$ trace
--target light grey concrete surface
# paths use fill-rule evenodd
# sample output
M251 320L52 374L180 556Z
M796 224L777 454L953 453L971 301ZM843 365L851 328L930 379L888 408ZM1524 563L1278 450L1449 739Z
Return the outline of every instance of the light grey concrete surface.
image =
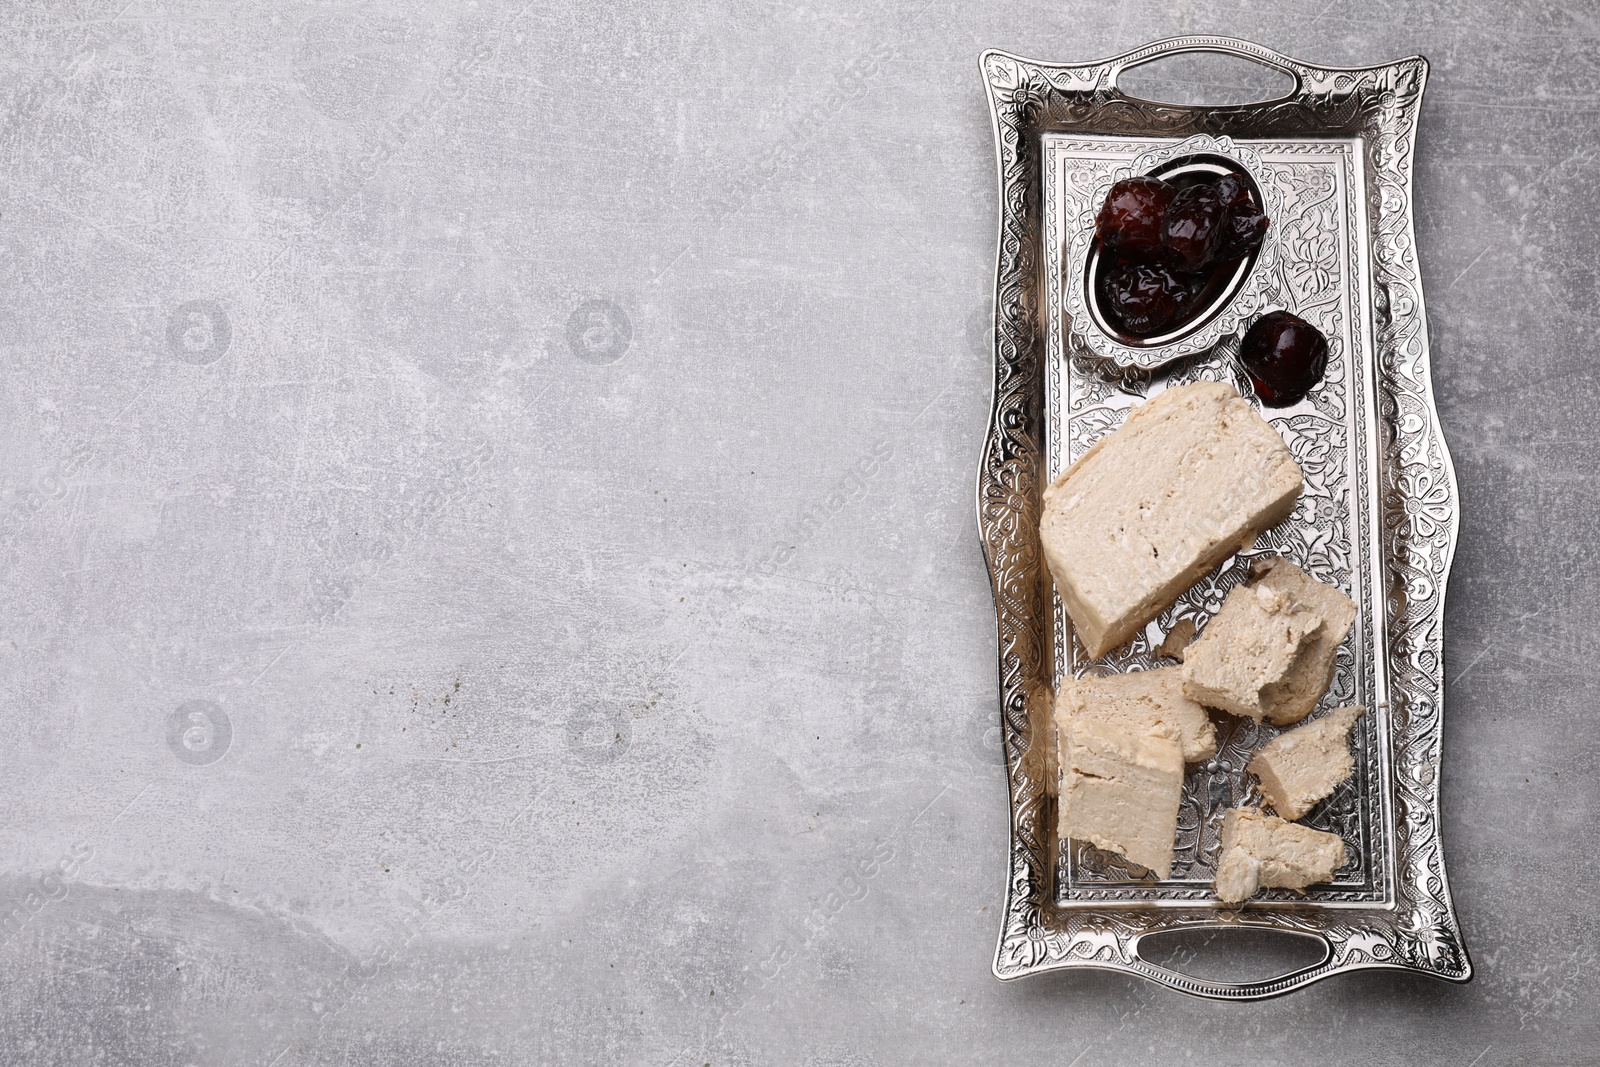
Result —
M1595 626L1600 620L1596 327L1600 8L1509 2L1082 3L658 4L13 0L0 7L0 574L0 905L0 1063L177 1065L1179 1063L1600 1064ZM972 483L989 404L988 319L996 217L992 139L975 57L990 45L1045 59L1089 60L1176 32L1232 32L1318 63L1370 63L1421 51L1435 63L1420 136L1417 219L1441 407L1460 473L1463 530L1451 593L1443 798L1450 877L1479 976L1466 988L1383 974L1345 977L1260 1006L1200 1003L1114 976L1083 974L1001 985L990 976L1006 849L990 595L975 532ZM1172 75L1222 93L1221 73Z

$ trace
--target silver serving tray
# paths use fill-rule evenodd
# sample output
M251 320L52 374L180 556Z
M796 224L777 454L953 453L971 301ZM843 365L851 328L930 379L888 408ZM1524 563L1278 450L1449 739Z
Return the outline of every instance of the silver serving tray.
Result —
M1472 972L1450 900L1439 834L1438 775L1442 727L1444 593L1457 530L1457 487L1432 396L1426 326L1412 223L1411 175L1416 122L1428 66L1420 56L1361 70L1313 67L1244 41L1184 36L1085 66L1045 64L990 50L982 58L999 156L1000 232L996 286L994 403L978 486L979 523L996 597L1003 729L1013 813L1007 904L993 970L1002 980L1061 968L1090 967L1130 972L1196 996L1245 1001L1279 995L1343 971L1386 967L1466 982ZM1180 619L1207 620L1256 555L1280 553L1355 598L1360 610L1321 708L1357 702L1370 708L1353 738L1357 773L1304 821L1344 836L1349 859L1332 883L1300 894L1270 890L1236 910L1219 905L1210 887L1222 810L1261 800L1243 764L1276 729L1221 715L1218 757L1189 771L1180 818L1179 852L1171 878L1158 882L1112 855L1057 838L1051 704L1054 682L1069 673L1147 668L1164 634ZM1287 307L1319 326L1331 341L1325 383L1300 405L1263 412L1286 439L1306 475L1305 495L1290 518L1199 583L1131 643L1100 661L1089 661L1075 640L1044 565L1037 534L1041 489L1140 402L1168 386L1205 378L1249 386L1233 365L1239 334L1257 308ZM1082 275L1072 262L1110 178L1141 160L1182 155L1192 140L1247 151L1273 184L1275 252L1260 263L1250 311L1185 351L1129 356L1092 343L1072 286ZM1327 948L1321 962L1271 980L1237 983L1192 978L1140 956L1141 938L1170 930L1262 927L1316 938ZM1183 107L1132 99L1116 87L1122 72L1159 57L1198 50L1251 59L1288 74L1295 88L1277 100L1239 106Z

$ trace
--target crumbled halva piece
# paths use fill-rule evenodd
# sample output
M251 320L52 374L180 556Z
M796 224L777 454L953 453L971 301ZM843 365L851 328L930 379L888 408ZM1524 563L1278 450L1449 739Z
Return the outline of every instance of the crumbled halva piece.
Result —
M1072 720L1058 734L1062 773L1059 797L1059 836L1076 839L1118 854L1164 878L1171 874L1185 765L1179 744L1166 734L1153 734L1093 720Z
M1066 730L1071 721L1097 721L1139 733L1164 733L1179 744L1185 763L1213 757L1217 750L1216 729L1205 709L1184 694L1181 673L1176 666L1101 677L1088 676L1063 682L1056 700L1055 715L1058 732Z
M1226 904L1240 904L1263 888L1285 888L1301 891L1309 885L1330 881L1345 859L1345 844L1339 835L1319 831L1244 806L1225 811L1221 833L1221 852L1213 884L1219 900Z
M1040 535L1047 563L1081 643L1094 659L1122 644L1205 573L1289 515L1302 489L1303 476L1282 438L1231 385L1204 381L1170 388L1133 410L1120 428L1101 439L1056 479L1043 495Z
M1353 773L1354 762L1349 749L1349 739L1353 727L1365 709L1357 706L1339 708L1285 732L1266 744L1255 755L1247 767L1259 780L1263 796L1281 818L1300 819L1319 801L1327 796Z
M1301 650L1299 658L1287 677L1264 693L1267 721L1277 725L1285 725L1301 721L1314 709L1332 682L1337 651L1352 627L1357 614L1356 603L1334 586L1313 579L1297 566L1278 556L1269 556L1256 561L1252 568L1252 585L1272 590L1283 596L1294 609L1312 612L1322 620L1322 627L1313 634Z
M1324 625L1321 618L1313 612L1300 609L1281 593L1263 584L1246 584L1233 588L1199 639L1187 648L1182 670L1185 694L1199 703L1260 722L1272 706L1271 696L1289 676L1308 640Z
M1187 646L1192 642L1197 628L1193 619L1183 618L1173 624L1153 654L1158 657L1177 660L1181 662L1185 657Z

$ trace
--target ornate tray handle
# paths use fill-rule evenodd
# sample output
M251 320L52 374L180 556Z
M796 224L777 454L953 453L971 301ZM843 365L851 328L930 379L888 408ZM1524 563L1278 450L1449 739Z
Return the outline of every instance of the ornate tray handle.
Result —
M1159 984L1188 995L1209 999L1242 1001L1266 999L1296 990L1323 978L1337 968L1330 966L1334 958L1333 943L1322 933L1297 933L1293 936L1309 938L1321 943L1323 955L1317 962L1276 977L1246 982L1228 982L1198 978L1143 959L1139 952L1141 938L1137 937L1130 944L1131 956L1129 970ZM1215 929L1236 928L1225 924L1218 924Z
M1119 79L1127 71L1162 59L1185 54L1213 54L1250 61L1277 71L1291 78L1293 85L1287 93L1263 102L1269 103L1296 95L1303 90L1302 72L1309 69L1283 54L1253 43L1237 39L1213 36L1183 36L1158 41L1111 60L1106 63L1106 87L1137 100L1120 88Z

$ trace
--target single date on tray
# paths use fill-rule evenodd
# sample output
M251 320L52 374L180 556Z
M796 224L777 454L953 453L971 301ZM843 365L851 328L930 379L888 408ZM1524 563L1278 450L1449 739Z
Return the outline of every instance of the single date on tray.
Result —
M1231 274L1240 259L1259 248L1270 225L1244 178L1231 173L1218 176L1194 176L1180 185L1150 175L1124 179L1113 184L1096 218L1096 234L1111 263L1098 274L1098 297L1113 326L1136 338L1148 338L1184 325L1206 304L1201 298L1219 275Z
M1241 343L1239 362L1249 376L1257 395L1267 407L1281 407L1300 402L1322 378L1325 372L1329 353L1328 342L1322 333L1309 323L1288 311L1279 310L1267 313L1256 320L1247 331Z

